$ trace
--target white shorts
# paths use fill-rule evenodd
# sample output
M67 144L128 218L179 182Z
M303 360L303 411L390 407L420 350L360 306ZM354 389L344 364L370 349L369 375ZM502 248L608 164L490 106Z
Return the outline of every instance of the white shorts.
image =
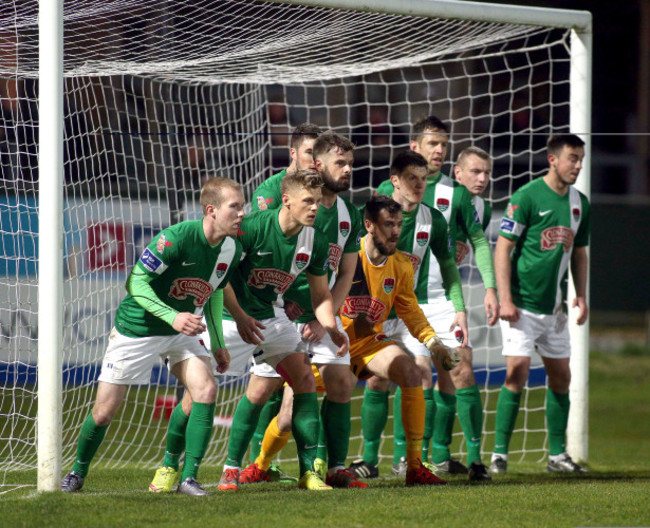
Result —
M500 323L502 335L503 347L502 355L509 356L531 357L535 348L542 357L561 359L570 357L570 339L567 321L567 315L563 313L555 314L536 314L520 308L520 319L515 323L501 320Z
M451 348L459 347L462 343L462 333L457 325L451 333L449 329L454 320L456 312L451 301L445 299L443 300L419 305L431 325L444 344ZM403 320L398 318L385 321L383 325L383 331L390 338L397 342L400 347L413 356L431 356L429 350L421 343L416 338L412 336ZM471 343L467 345L471 347Z
M212 357L201 340L200 336L187 336L183 334L177 334L169 336L155 336L135 338L124 336L113 327L110 334L108 346L104 356L101 372L98 380L119 385L149 384L152 369L156 362L167 359L170 371L177 363L193 357Z
M301 338L303 329L307 323L292 323L298 336L301 340L296 351L309 355L311 363L318 366L328 364L350 365L350 357L348 352L344 357L339 357L335 354L339 347L335 345L328 333L317 343L312 343ZM261 377L281 377L275 370L266 363L257 361L254 357L254 364L250 372ZM338 316L335 318L339 331L344 332L342 324Z
M285 357L296 352L303 352L299 349L300 337L296 332L293 324L286 316L283 310L278 309L274 318L265 319L260 321L266 328L260 332L264 335L264 341L259 345L253 345L244 342L238 332L236 322L228 320L223 320L223 330L224 340L231 357L231 366L225 374L230 375L244 374L248 371L249 361L253 358L256 363L267 363L273 368Z

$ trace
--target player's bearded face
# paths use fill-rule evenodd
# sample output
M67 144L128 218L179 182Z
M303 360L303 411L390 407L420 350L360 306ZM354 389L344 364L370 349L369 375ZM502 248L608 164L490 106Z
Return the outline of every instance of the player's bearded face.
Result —
M352 165L354 160L352 151L344 152L338 149L326 153L323 157L316 161L317 167L323 179L325 188L331 192L336 193L343 192L349 190L351 182Z
M400 210L396 215L392 216L384 209L380 211L378 221L374 223L373 236L374 245L381 254L385 256L390 256L396 252L397 246L403 223L403 216Z
M449 139L448 135L443 131L439 129L428 129L415 141L411 141L411 149L420 154L427 160L429 172L434 174L440 171L446 158Z

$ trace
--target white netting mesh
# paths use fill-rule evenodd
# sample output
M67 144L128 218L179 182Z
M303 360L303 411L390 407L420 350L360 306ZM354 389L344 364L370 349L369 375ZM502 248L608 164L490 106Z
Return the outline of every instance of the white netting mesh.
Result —
M247 197L262 180L288 164L287 134L298 124L307 120L349 136L356 144L352 199L360 204L387 175L392 155L408 146L410 122L431 112L450 124L452 137L449 160L470 143L483 147L494 156L494 178L487 197L496 209L489 237L496 237L498 217L512 191L544 170L544 143L549 130L568 129L569 56L567 32L547 28L354 12L257 1L98 1L65 1L65 225L64 466L71 464L79 425L91 408L95 376L127 274L144 245L165 225L200 214L195 202L203 178L218 173L243 182ZM38 174L37 170L38 82L37 1L12 1L0 7L0 237L0 294L4 300L0 308L0 486L11 482L7 471L36 467L36 409ZM151 468L160 462L166 421L158 419L174 389L162 368L150 386L130 390L126 407L113 424L96 460L118 466L130 462ZM473 265L462 268L468 278L476 369L488 410L484 450L491 449L494 402L503 371L497 330L486 331L478 275ZM522 408L526 424L515 436L513 453L542 453L546 448L540 399L533 390L526 395L530 407ZM241 380L221 390L217 415L229 417L241 393ZM224 457L228 427L218 427L205 463L219 463ZM40 265L47 265L47 256L39 256Z

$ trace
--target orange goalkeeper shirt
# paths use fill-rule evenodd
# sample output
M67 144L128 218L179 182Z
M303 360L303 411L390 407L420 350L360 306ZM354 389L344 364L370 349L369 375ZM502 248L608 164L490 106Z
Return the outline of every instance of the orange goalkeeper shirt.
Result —
M399 250L394 254L388 257L382 265L376 266L372 264L366 254L365 244L366 236L361 241L361 248L359 252L359 258L349 294L339 312L343 326L349 337L351 347L357 341L369 336L383 334L383 323L387 318L392 306L394 306L398 317L404 321L411 334L423 343L436 335L421 309L414 291L414 275L413 266L409 258Z

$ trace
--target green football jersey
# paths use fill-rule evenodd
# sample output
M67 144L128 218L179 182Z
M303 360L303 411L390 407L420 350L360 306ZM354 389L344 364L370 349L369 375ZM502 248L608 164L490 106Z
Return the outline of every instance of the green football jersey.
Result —
M573 246L583 247L588 245L590 232L590 206L586 197L572 186L564 196L560 196L547 185L542 177L525 185L513 194L500 225L500 235L517 242L511 257L511 286L513 301L516 306L535 313L550 314L561 308L565 310L567 279Z
M476 195L472 197L472 202L476 210L478 216L480 220L483 231L485 232L489 226L492 214L492 207L480 196ZM458 238L456 241L456 261L457 265L461 264L469 251L469 244L467 238L464 233L460 233Z
M273 209L279 208L282 204L281 183L288 170L285 169L280 172L270 177L259 185L252 195L251 204L252 211L260 210Z
M440 172L436 175L428 177L427 184L422 203L440 211L448 224L449 235L451 244L450 251L454 260L456 257L456 242L460 236L470 237L478 232L482 233L481 222L471 200L471 196L465 187ZM428 279L429 299L439 298L445 295L442 276L438 265L433 261L429 267ZM393 195L393 186L389 179L378 185L377 194Z
M283 296L294 281L304 271L317 276L326 275L329 266L328 245L324 235L315 227L303 227L298 234L291 236L284 235L280 227L278 217L280 209L253 212L243 219L238 240L243 247L244 255L231 280L232 285L240 305L247 314L257 319L267 319L275 316L274 307L283 307ZM224 313L224 317L231 318L229 314Z
M321 204L318 211L314 227L323 233L329 245L329 258L328 277L331 289L336 279L336 272L343 254L359 252L362 226L361 214L348 200L338 196L333 206L328 208ZM275 209L282 206L280 186L286 171L282 171L268 179L260 185L253 195L252 209ZM286 293L285 298L299 304L303 310L302 315L295 321L302 323L308 322L315 319L306 275L299 275Z
M118 307L114 324L120 333L129 337L141 337L178 334L171 325L175 316L180 312L188 312L201 315L205 304L216 289L223 288L228 282L241 257L242 247L233 237L227 237L217 246L210 246L205 236L201 219L182 222L164 229L147 247L136 264L127 282L127 295Z

